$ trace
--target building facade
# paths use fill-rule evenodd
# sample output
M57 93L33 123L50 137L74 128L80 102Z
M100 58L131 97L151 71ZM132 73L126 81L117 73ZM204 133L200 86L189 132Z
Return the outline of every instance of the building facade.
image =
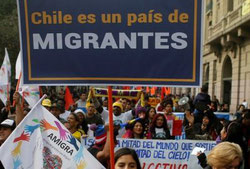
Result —
M238 106L242 103L244 99L250 104L250 0L204 0L204 9L203 52L203 84L207 84L209 89L209 93L211 97L215 96L219 99L220 103L226 103L230 105L230 112L235 112ZM191 89L177 88L172 90L174 94L188 93L191 95L196 95L199 91L199 89Z

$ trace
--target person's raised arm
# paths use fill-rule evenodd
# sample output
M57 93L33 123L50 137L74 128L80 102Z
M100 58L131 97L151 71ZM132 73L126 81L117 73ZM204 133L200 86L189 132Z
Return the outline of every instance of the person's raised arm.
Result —
M19 93L17 92L15 92L13 96L13 100L15 101L16 113L15 119L16 123L17 126L21 121L22 121L25 116L21 105L21 97Z
M108 124L106 124L105 127L105 129L107 132L106 140L103 150L99 151L96 156L96 157L98 160L99 161L102 163L102 162L106 162L109 158L110 156L110 132Z

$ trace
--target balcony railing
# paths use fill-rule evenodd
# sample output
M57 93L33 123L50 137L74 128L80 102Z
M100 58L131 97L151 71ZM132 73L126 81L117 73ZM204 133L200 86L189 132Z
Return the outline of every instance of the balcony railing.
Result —
M242 5L237 6L234 10L230 12L225 16L219 20L216 24L211 26L207 28L207 35L206 41L209 42L213 41L215 39L219 36L220 36L225 33L227 33L238 26L239 26L242 24L242 20L250 20L250 13L247 15L242 16ZM206 42L205 43L206 45Z

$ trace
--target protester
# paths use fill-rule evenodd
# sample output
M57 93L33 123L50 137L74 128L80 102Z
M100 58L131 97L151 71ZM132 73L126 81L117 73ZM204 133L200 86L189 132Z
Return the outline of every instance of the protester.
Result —
M118 102L113 103L113 119L114 123L118 125L119 124L124 124L131 120L133 118L134 112L135 111L130 110L126 112L122 113L123 111L123 107L121 102L120 101L116 101ZM105 124L109 123L109 112L103 108L101 104L99 102L94 96L95 95L91 94L91 99L92 99L95 106L97 110L100 114L102 118L103 119ZM119 137L120 139L125 132L125 128L122 128L119 132L118 138Z
M149 124L148 115L147 117L147 112L146 108L142 107L137 107L136 111L135 109L137 116L138 119L139 117L142 122L144 127L143 136L143 138L147 138L147 136L150 124L149 126Z
M245 109L243 113L244 113L242 118L241 120L242 128L244 139L245 140L246 140L247 147L246 151L247 149L247 153L246 156L248 157L247 162L248 162L247 166L248 164L248 169L250 169L250 109Z
M128 138L139 139L143 139L144 137L144 125L142 120L140 118L139 120L135 120L132 124L129 125L128 130L127 128L125 135L124 133L123 138Z
M154 107L150 107L147 109L147 114L146 112L148 119L150 125L153 119L156 114L156 109Z
M222 112L229 112L229 107L227 103L224 103L222 106L221 110L219 111Z
M22 121L25 116L21 103L21 97L19 93L17 92L15 92L13 96L13 100L15 103L16 113L15 120L17 126L21 121Z
M4 107L1 109L0 116L0 122L1 122L8 118L9 111L8 111L6 107Z
M108 110L108 99L109 98L105 97L102 99L102 103L103 109Z
M164 115L162 114L156 114L154 117L154 118L151 124L148 136L149 139L160 139L162 140L169 139L171 138L169 129L168 128L167 121Z
M242 126L243 125L237 122L238 121L234 121L232 122L226 123L223 128L221 132L221 140L224 141L232 142L238 144L241 148L243 152L244 163L246 167L248 164L248 147L246 137L245 139Z
M56 103L53 103L51 106L50 113L51 111L51 115L52 114L62 123L63 123L67 120L64 120L64 119L60 117L61 112L60 108L61 110L61 106Z
M210 109L214 112L218 111L217 110L217 105L215 101L211 101Z
M202 123L194 123L194 118L193 114L191 114L187 112L185 117L189 123L185 127L186 138L188 139L205 140L212 140L216 138L217 137L213 126L213 122L214 118L213 114L212 114L208 112L204 113L203 120L202 118Z
M207 162L209 166L205 167L207 169L211 168L212 169L221 169L225 168L226 169L239 168L242 160L242 151L239 145L238 145L234 143L227 142L223 142L214 147L208 155L207 160Z
M167 120L177 120L178 119L173 113L173 101L171 100L167 100L165 103L165 108L164 106L163 111L167 118Z
M245 109L248 109L248 103L245 98L242 103L245 107Z
M135 151L135 150L128 148L121 148L115 152L114 161L115 159L115 169L141 169L141 167L139 159Z
M49 99L45 99L42 101L42 104L49 112L51 108L52 103L51 105L51 100Z
M242 104L240 105L239 106L235 114L232 115L235 116L235 119L240 119L242 116L243 112L245 108L246 107Z
M214 95L212 101L215 102L216 106L218 107L220 104L219 100L217 99L216 95Z
M16 126L15 121L10 119L8 119L4 120L2 123L1 121L0 128L0 147L12 132L15 128Z
M96 111L93 103L88 102L86 105L87 111L86 116L86 120L87 124L94 124L98 125L100 124L104 124L102 119L100 115L95 112Z
M68 117L70 113L70 111L65 110L65 100L63 99L59 99L58 98L57 103L59 107L60 113L60 118L65 119L63 120L67 120Z
M238 145L239 145L242 150L243 154L242 155L244 169L248 169L248 163L247 146L244 138L241 124L235 121L233 122L226 122L223 124L224 126L222 130L221 131L221 140L222 142L217 145L219 145L223 143L223 142L227 142L234 143ZM206 164L206 157L204 153L203 153L199 155L198 158L200 162L203 166L203 168Z
M128 102L126 98L121 98L120 100L121 104L122 102L123 112L126 110L127 104Z
M86 133L88 133L88 127L86 119L85 114L82 109L78 109L73 112L78 116L80 123L80 128Z
M101 164L107 168L109 167L110 149L110 133L109 126L107 123L104 127L104 125L96 125L94 124L90 126L90 130L93 130L95 134L95 143L88 148L88 150ZM117 143L116 138L116 137L118 134L119 126L114 126L114 141L115 145Z
M181 107L179 105L177 101L174 101L173 104L173 112L182 112L183 111Z
M15 122L16 121L9 119L4 120L2 123L1 121L0 128L0 148L1 146L9 136L15 128L16 127ZM4 169L3 165L2 164L0 160L0 169Z
M205 85L203 85L201 89L201 92L197 94L197 95L194 100L193 103L195 107L194 113L195 119L195 123L202 123L203 113L206 110L208 110L211 103L210 96L206 93L208 93L208 87Z
M83 92L80 94L80 98L77 102L76 100L77 108L80 109L81 109L86 112L86 105L87 101L86 103L87 96L85 92Z
M80 121L78 117L75 113L71 113L68 117L67 120L69 123L69 130L72 135L78 140L79 140L80 142L82 137L86 137L86 135L84 131L80 128Z

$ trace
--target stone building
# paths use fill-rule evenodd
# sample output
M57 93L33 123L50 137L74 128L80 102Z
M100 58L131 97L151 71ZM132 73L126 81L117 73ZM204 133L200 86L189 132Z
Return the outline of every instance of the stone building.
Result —
M250 0L204 0L204 8L203 53L203 84L207 84L209 89L209 93L212 98L215 94L221 103L228 103L230 106L230 112L235 112L239 104L241 104L245 98L248 103L248 109L250 102ZM199 89L176 88L172 90L174 94L188 93L191 95L196 95L199 91Z

